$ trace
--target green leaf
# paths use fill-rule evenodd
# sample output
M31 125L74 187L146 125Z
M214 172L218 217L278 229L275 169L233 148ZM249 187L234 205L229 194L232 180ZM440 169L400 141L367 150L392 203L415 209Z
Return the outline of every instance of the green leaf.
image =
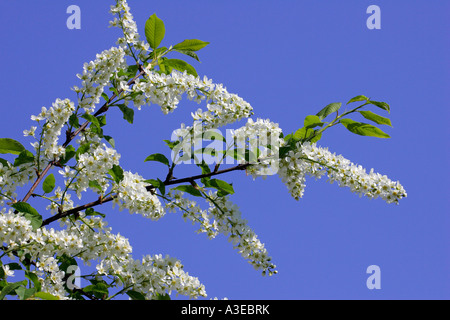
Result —
M106 115L100 115L96 117L98 121L100 127L102 127L106 125Z
M15 291L18 296L20 300L25 300L31 297L35 294L37 290L34 288L26 288L22 286L21 286L15 290Z
M102 188L101 186L97 180L90 180L89 183L89 187L92 189L96 189L101 192L102 192Z
M106 217L106 215L102 213L96 211L92 208L87 208L85 211L85 215L88 216L96 216L96 215L100 216L104 218Z
M122 111L123 115L123 119L127 121L131 124L133 123L134 119L134 110L128 107L123 104L119 104L121 105L118 105L119 109Z
M372 104L384 110L388 111L389 114L390 112L390 108L389 104L388 104L384 102L372 101L374 100L369 100L368 103Z
M318 112L317 115L318 116L320 120L322 120L332 113L333 113L339 110L342 104L340 103L331 103Z
M16 263L9 263L5 265L9 266L9 269L12 270L22 270L22 268L20 264Z
M355 97L354 97L347 102L347 104L349 104L353 102L362 101L368 101L369 99L369 98L363 95L359 95Z
M41 282L40 282L38 277L35 273L28 271L25 272L25 277L29 279L34 285L34 288L37 290L35 291L40 291L41 289Z
M49 193L52 192L55 187L55 178L53 174L51 174L47 176L43 182L42 188L45 193Z
M2 300L4 299L6 295L14 294L15 290L21 286L23 286L27 284L27 281L25 280L17 282L7 284L2 290L0 293L0 300Z
M154 50L154 51L149 54L149 58L152 59L157 59L161 57L163 53L167 51L167 47L161 47Z
M198 75L194 67L186 62L182 60L178 59L165 59L163 62L165 67L168 68L168 72L170 73L172 69L175 69L181 72L185 71L189 74L194 75L192 76L198 77Z
M120 181L122 181L124 177L123 170L120 166L116 165L113 165L112 170L111 168L108 172L114 180L116 183L120 183Z
M98 119L94 116L90 114L83 114L81 117L90 122L91 122L91 124L99 128L101 127Z
M19 142L15 140L7 138L0 138L0 153L5 154L14 154L18 155L23 151L25 150L25 147Z
M115 143L114 139L110 136L108 135L104 135L104 139L114 148L115 148Z
M234 190L231 184L228 184L227 182L217 179L212 179L206 182L205 185L205 186L214 188L222 192L221 193L217 195L222 196L223 196L227 194L234 194Z
M293 139L298 140L296 141L304 140L311 136L314 132L314 131L315 130L311 129L305 127L303 127L299 129L293 134Z
M171 189L173 190L177 190L181 191L186 192L194 196L201 197L202 197L202 193L191 185L181 185Z
M305 118L304 123L304 127L309 128L313 128L319 126L323 126L324 123L320 120L319 116L315 115L309 115Z
M154 300L171 300L170 297L170 295L166 293L167 294L162 295L157 293L153 299Z
M98 282L95 284L89 285L84 288L83 291L88 293L90 292L94 294L94 296L100 299L104 299L103 298L108 296L109 295L108 286L106 283L102 282Z
M127 72L128 72L130 76L132 76L136 75L137 72L139 68L138 65L134 64L133 65L129 65L127 68Z
M209 174L211 171L208 165L203 159L202 162L203 163L198 163L197 166L199 166L202 170L202 174ZM201 179L202 183L206 183L212 178L208 177L205 177Z
M156 161L164 164L168 166L170 166L169 160L164 155L159 153L154 153L156 154L149 155L144 161L144 162L151 161Z
M145 183L149 183L150 184L156 188L158 188L160 183L158 180L152 179L148 179L144 180Z
M51 294L44 292L36 292L34 296L43 300L59 300L59 298Z
M62 165L66 164L66 163L76 155L76 151L74 147L71 145L70 145L66 147L64 158L60 159L59 163Z
M197 39L187 39L173 46L173 49L176 50L184 50L197 51L203 48L209 44L209 42L205 42Z
M43 220L42 221L42 216L29 204L25 202L17 202L11 205L11 206L19 212L20 212L24 213L24 217L31 222L31 225L33 229L34 230L38 229L42 224Z
M158 190L159 189L162 195L165 195L165 185L158 177L157 181L159 182Z
M80 155L85 153L89 151L90 147L90 143L83 143L85 144L81 144L76 151L76 153L75 155L77 160L78 160Z
M174 147L180 143L180 141L179 140L175 141L171 142L173 141L167 140L163 140L170 149L173 150Z
M18 166L22 164L35 162L34 161L34 155L29 151L27 150L23 150L15 160L14 162L14 166Z
M196 60L200 62L200 60L197 54L193 51L189 50L185 50L175 49L175 51L176 51L183 54L195 59Z
M9 162L6 160L2 158L0 158L0 162L3 166L4 167L8 167L9 166Z
M108 90L112 92L117 96L118 96L120 95L118 89L113 86L109 87Z
M132 290L130 290L125 293L133 300L146 300L144 295L142 293Z
M67 272L68 268L71 266L76 266L78 265L74 257L71 256L66 254L64 254L62 255L57 257L57 258L59 265L59 269L62 271ZM90 208L88 209L92 209L92 210L94 209ZM87 209L86 210L87 212Z
M381 138L390 138L390 136L378 128L369 124L354 121L350 119L341 119L340 122L351 132L359 135L366 136L371 136Z
M79 120L77 114L73 113L69 118L69 125L75 128L79 128L80 127Z
M154 187L159 189L162 195L165 195L165 185L159 178L157 180L153 179L150 179L144 180L144 182L149 183Z
M156 14L154 14L146 21L145 26L145 35L148 42L151 48L154 49L158 48L165 35L165 27L163 21L156 16Z
M378 124L384 125L388 125L392 127L392 125L390 119L383 117L374 113L370 111L359 111L363 117L369 120L373 121Z

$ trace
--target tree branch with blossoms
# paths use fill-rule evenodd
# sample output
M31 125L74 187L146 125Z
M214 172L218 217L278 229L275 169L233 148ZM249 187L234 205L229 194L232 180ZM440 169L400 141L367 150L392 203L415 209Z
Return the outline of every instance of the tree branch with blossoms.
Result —
M56 99L50 108L42 107L41 112L30 118L37 123L23 134L34 139L31 151L14 139L0 138L0 153L10 154L11 160L0 158L0 273L0 299L12 296L22 299L78 299L109 300L125 296L134 299L169 299L172 292L194 298L206 297L206 289L197 277L189 275L177 258L156 254L134 259L128 239L107 227L107 216L95 209L112 201L112 206L154 220L160 220L169 212L179 212L183 218L199 226L198 232L206 234L209 240L223 233L243 258L264 275L275 275L277 270L265 246L243 217L237 205L231 201L234 190L233 184L217 178L233 172L243 172L255 178L278 174L293 198L299 200L303 195L307 175L317 178L324 176L357 194L398 204L407 194L400 183L373 171L369 171L345 158L317 145L326 130L339 125L355 134L379 138L390 138L379 126L391 126L391 120L368 109L375 108L390 112L389 104L360 95L348 100L347 105L361 104L341 113L342 103L331 103L315 114L305 116L302 127L287 135L270 119L251 118L254 114L252 106L243 99L205 76L201 79L193 66L184 60L168 58L175 51L199 62L198 52L210 43L195 39L188 39L167 48L160 45L166 33L163 21L154 14L144 23L145 41L141 39L126 0L116 0L111 9L114 19L110 25L121 29L123 35L117 40L117 45L96 55L95 59L83 65L83 72L77 75L82 85L73 87L77 100ZM184 98L206 106L192 113L192 126L183 124L173 132L172 140L164 140L171 157L155 152L142 161L156 161L168 167L164 177L145 177L122 168L113 137L104 134L103 127L107 126L105 114L112 108L118 108L126 121L133 124L135 112L147 105L158 105L164 114L174 112ZM72 268L80 263L88 265L95 262L95 272L81 276L88 284L80 288L68 282ZM175 179L175 169L184 164L195 164L195 173ZM88 192L97 196L97 200L76 204L72 197L82 198ZM227 131L226 137L218 130L246 119L244 126ZM49 201L45 209L31 206L32 197ZM364 123L349 118L358 113L372 124ZM12 282L10 278L20 271L26 280ZM60 222L60 229L48 228L51 223ZM25 190L22 200L18 200L18 190ZM18 258L18 262L7 262L12 257ZM52 172L56 167L58 180ZM210 142L206 148L201 142ZM24 187L32 182L28 190Z

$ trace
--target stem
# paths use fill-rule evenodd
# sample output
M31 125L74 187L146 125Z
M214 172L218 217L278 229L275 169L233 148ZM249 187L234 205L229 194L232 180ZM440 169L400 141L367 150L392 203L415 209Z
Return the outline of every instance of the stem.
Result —
M34 192L37 187L51 168L55 165L56 161L52 159L43 171L38 177L28 192L23 199L22 202L26 202ZM81 125L78 129L67 136L66 140L62 146L66 148L75 137L82 131L86 129L90 122L87 121ZM112 102L117 95L114 93L109 99L94 115L95 117L107 111L109 107L109 103ZM136 80L145 73L145 72L141 65L139 65L140 72L128 82L128 86L132 85ZM119 90L119 95L124 90Z
M41 226L47 225L57 220L77 213L83 210L114 200L118 195L113 195L106 198L102 198L92 202L79 206L63 212L57 214L44 220ZM168 181L163 182L165 186L172 185L187 182L191 182L195 180L213 176L221 174L238 170L244 170L252 164L249 163L244 163L231 168L225 169L218 171L179 179L175 179ZM152 186L149 186L145 188L149 191L153 190L156 187Z

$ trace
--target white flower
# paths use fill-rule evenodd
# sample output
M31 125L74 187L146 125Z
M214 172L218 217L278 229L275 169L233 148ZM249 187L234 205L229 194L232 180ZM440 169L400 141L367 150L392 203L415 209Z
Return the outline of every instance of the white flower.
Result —
M8 265L2 265L2 266L4 273L5 277L14 277L14 271L12 270L10 270L10 266Z
M337 182L341 186L349 187L352 192L372 198L380 197L388 203L398 203L399 200L408 195L400 183L390 180L387 176L375 173L372 168L368 174L362 166L354 164L349 160L340 155L333 154L325 148L317 147L315 143L307 143L303 144L297 143L296 151L290 151L286 157L280 161L280 167L279 174L289 189L294 198L298 199L303 195L305 175L309 175L314 177L319 178L326 174L331 182Z
M165 215L165 211L156 195L146 189L148 185L140 175L125 171L123 180L122 180L114 187L114 191L117 193L117 197L115 198L114 203L119 205L119 210L128 209L130 213L136 213L153 220L157 220Z

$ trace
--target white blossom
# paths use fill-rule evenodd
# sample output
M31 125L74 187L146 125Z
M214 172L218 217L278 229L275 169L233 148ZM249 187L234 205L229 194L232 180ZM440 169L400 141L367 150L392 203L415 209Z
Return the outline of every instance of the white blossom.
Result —
M157 220L165 215L165 210L156 195L146 189L149 184L144 182L144 178L138 174L134 174L125 170L123 178L114 189L118 196L114 199L114 203L119 205L119 210L128 209L130 213L140 214L145 217L153 220Z

